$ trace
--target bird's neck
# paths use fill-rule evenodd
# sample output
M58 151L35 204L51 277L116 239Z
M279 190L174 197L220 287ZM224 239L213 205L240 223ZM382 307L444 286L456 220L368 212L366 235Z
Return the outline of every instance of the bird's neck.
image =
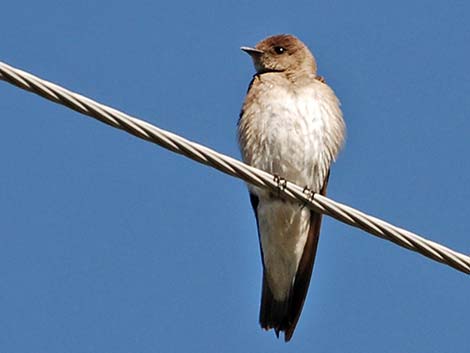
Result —
M295 70L291 71L287 70L283 72L283 73L288 80L293 84L296 86L302 86L310 84L313 80L315 80L317 76L316 71L312 70Z

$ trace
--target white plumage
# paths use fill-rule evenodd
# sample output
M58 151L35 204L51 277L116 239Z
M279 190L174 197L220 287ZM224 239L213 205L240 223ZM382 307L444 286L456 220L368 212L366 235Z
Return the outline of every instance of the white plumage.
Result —
M260 91L254 93L256 100L244 106L239 125L240 144L244 161L253 166L284 178L301 186L306 186L314 192L320 192L332 161L336 156L344 138L344 124L338 100L333 92L326 84L314 79L308 81L310 85L299 85L293 91L291 81L283 85L279 85L279 75L267 73L260 76L255 76L254 80L259 80L252 88ZM258 210L259 231L267 278L274 296L278 300L284 299L288 294L293 282L306 241L310 222L310 211L300 204L272 197L268 192L253 186L249 186L251 192L259 197ZM271 82L270 77L275 77L276 85Z

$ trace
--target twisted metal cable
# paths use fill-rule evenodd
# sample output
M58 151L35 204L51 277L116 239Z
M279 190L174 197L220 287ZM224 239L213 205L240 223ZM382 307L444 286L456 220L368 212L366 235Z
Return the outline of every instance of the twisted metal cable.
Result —
M325 214L345 223L409 249L470 275L470 257L460 253L410 232L318 194L310 195L302 188L292 183L288 182L280 187L273 175L245 164L235 159L219 153L206 147L154 126L146 122L133 117L54 84L0 62L0 79L52 101L94 118L102 122L125 131L143 139L161 146L225 173L243 180L251 184L278 192L285 197L302 202L312 210Z

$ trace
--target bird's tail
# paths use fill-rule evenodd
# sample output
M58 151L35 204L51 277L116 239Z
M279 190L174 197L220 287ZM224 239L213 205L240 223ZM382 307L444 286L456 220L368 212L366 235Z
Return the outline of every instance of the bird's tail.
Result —
M264 275L263 276L263 283L261 304L260 311L260 318L259 318L261 327L266 330L274 329L277 337L279 337L279 331L286 331L289 326L288 314L289 312L289 304L290 300L289 297L285 300L281 301L277 301L274 297Z
M309 233L302 257L301 258L295 280L288 296L281 301L276 300L273 295L265 276L263 274L263 283L261 304L260 311L260 324L262 328L267 330L274 329L278 338L279 332L284 331L286 343L290 340L293 334L301 313L303 307L307 292L313 268L314 261L317 248L322 215L311 211L311 219Z
M278 338L279 332L284 331L286 343L291 339L303 308L304 303L308 289L315 259L318 243L322 218L322 214L310 211L310 225L307 239L301 259L298 266L298 270L289 294L285 300L279 301L275 300L271 290L264 274L263 275L263 283L261 304L260 311L260 324L262 328L267 330L274 329ZM329 175L329 170L319 194L326 196ZM254 204L255 213L256 208Z

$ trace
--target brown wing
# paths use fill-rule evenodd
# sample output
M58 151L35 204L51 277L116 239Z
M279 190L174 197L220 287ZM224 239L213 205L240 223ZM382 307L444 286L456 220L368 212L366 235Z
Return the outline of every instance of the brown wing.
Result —
M286 300L280 301L275 300L266 279L263 271L263 282L259 321L262 328L267 330L274 329L277 336L279 337L279 332L285 331L285 341L287 342L291 339L300 316L304 303L308 289L313 267L318 244L322 215L318 213L311 211L310 227L306 244L299 265L295 280L289 296ZM250 193L250 199L256 218L258 226L257 208L259 201L256 195ZM329 171L319 194L326 195L327 186L329 177ZM263 259L263 252L260 242L261 255ZM264 271L264 259L263 261L263 269Z
M311 211L311 218L309 231L307 240L302 257L301 258L296 276L291 294L291 300L288 315L288 325L285 329L285 341L287 342L291 339L300 316L304 304L310 281L316 254L320 232L322 214ZM329 170L320 193L321 195L325 196L327 188L329 176Z

